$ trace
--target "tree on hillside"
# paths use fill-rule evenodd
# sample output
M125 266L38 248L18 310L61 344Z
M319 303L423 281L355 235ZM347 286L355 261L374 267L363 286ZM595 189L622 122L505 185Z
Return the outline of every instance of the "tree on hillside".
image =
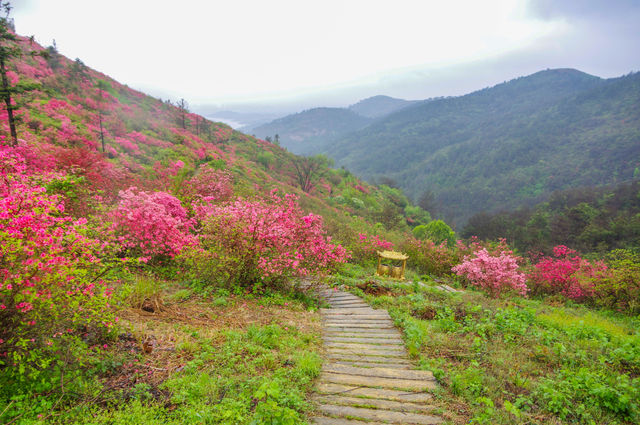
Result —
M3 17L0 17L0 73L2 86L0 92L0 96L6 105L9 125L13 147L17 145L17 133L15 125L15 120L13 112L15 108L12 104L12 100L11 96L14 89L10 86L7 74L7 64L10 59L20 55L20 49L9 43L16 41L17 37L11 32L10 25L9 15L11 7L9 2L0 2L0 8L7 14Z
M100 79L97 83L97 108L99 124L101 145L102 147L102 151L104 154L105 150L104 127L103 125L104 115L104 110L103 112L104 104L104 93L106 90L106 82Z
M177 103L176 106L178 107L180 114L180 123L183 129L186 129L186 114L189 112L188 107L188 103L183 99L185 98L181 98Z
M89 79L88 67L84 63L80 58L76 58L74 62L68 67L68 72L70 79L81 82ZM76 86L75 91L79 91Z
M48 46L46 50L46 57L48 65L50 66L53 71L59 68L61 64L61 59L60 61L61 56L59 53L55 39L54 39L51 46Z
M195 125L196 135L199 136L200 134L200 122L201 124L200 116L196 115L195 118Z
M438 204L434 193L429 190L425 190L422 194L418 200L418 204L422 209L431 213L432 215L436 213L438 209Z
M308 193L312 190L314 186L313 182L324 176L332 164L332 160L324 155L320 154L310 157L295 157L291 160L295 170L296 180L300 187L304 192Z

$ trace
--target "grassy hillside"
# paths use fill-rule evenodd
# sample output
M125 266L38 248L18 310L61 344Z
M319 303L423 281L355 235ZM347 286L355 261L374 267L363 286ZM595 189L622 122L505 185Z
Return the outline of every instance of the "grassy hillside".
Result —
M441 99L406 108L356 133L333 143L326 151L338 163L369 179L384 176L395 179L410 196L417 198L425 191L433 191L443 215L456 225L464 224L472 214L485 210L509 209L542 199L555 190L580 186L606 184L630 179L638 163L640 128L640 74L634 74L614 79L604 80L573 70L561 69L541 72L460 97Z
M382 212L387 205L398 201L394 198L343 171L330 169L324 164L309 172L309 184L302 190L296 164L306 164L303 160L282 147L239 132L224 124L210 121L166 101L148 96L123 85L103 74L87 67L78 59L72 62L51 48L46 49L25 38L19 38L18 44L22 55L10 64L9 78L16 89L13 96L19 145L34 151L41 167L65 171L82 178L81 183L87 190L100 190L106 200L115 200L119 191L133 185L149 190L168 190L179 194L182 184L196 174L198 168L204 164L231 173L235 193L244 196L265 195L275 188L299 195L304 208L345 223L350 219L344 213L367 216L369 222L376 223L375 214ZM335 197L348 192L350 198L367 197L367 209L353 208ZM7 145L11 143L6 110L0 116L0 140ZM347 111L350 117L361 123L367 120ZM335 110L321 109L320 114L333 114Z

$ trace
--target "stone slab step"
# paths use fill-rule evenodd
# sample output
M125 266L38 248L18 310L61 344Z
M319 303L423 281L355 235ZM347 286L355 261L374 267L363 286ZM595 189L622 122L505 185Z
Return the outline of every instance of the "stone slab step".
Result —
M360 312L355 313L351 312L344 313L337 311L331 314L323 314L323 320L348 319L371 320L369 319L377 320L386 319L390 319L390 316L387 314L376 313L375 310L372 313Z
M361 298L356 295L350 294L344 292L342 293L325 295L324 298L328 300L357 300L362 301L362 298Z
M320 381L324 382L356 386L379 387L383 388L422 391L432 390L436 388L436 382L428 380L423 381L395 378L384 378L344 374L338 373L322 372L320 376Z
M340 384L319 382L316 386L316 391L321 394L332 395L342 395L352 397L358 397L382 399L402 402L427 403L432 399L432 395L428 393L418 393L394 390L392 389L383 389L363 387Z
M395 327L392 321L384 319L380 321L363 321L347 319L348 320L334 320L326 321L322 324L326 327L348 327L354 325L357 327L369 327L373 329L384 329L395 328ZM372 325L370 326L360 326L362 325Z
M369 305L360 299L354 299L342 298L340 299L327 299L326 301L332 306L334 306L346 304L355 304L362 305L360 304Z
M375 320L369 320L347 319L328 319L330 320L323 321L323 325L330 326L340 326L344 327L352 325L358 325L355 327L362 327L359 325L372 325L371 327L375 329L378 328L386 328L394 327L393 321L387 319Z
M394 328L377 329L369 328L345 327L333 327L329 328L325 328L322 335L331 336L355 336L357 335L363 337L374 337L383 338L388 336L392 336L397 338L401 336L400 332Z
M345 303L361 303L366 304L363 300L357 297L332 297L328 298L324 298L326 299L324 300L330 304Z
M354 328L358 328L381 329L396 329L390 320L389 322L384 324L374 323L329 323L325 324L325 329L329 330L333 328L339 328L343 327Z
M379 315L378 316L372 315L367 315L363 314L361 315L331 315L333 316L326 315L322 318L323 322L334 321L350 321L373 322L377 322L384 321L391 322L392 320L388 317L383 316Z
M334 314L336 315L341 314L380 314L380 310L374 309L367 305L366 307L350 308L331 308L327 309L321 308L320 310L321 314L325 314L329 315Z
M359 329L335 330L325 330L321 335L329 337L354 338L402 338L400 332L396 329L387 329L383 330L367 329L357 328Z
M362 421L340 418L335 418L323 416L318 416L310 419L310 423L313 425L388 425L381 422Z
M385 345L362 343L336 342L325 342L324 345L325 348L332 348L348 350L357 352L363 350L371 350L385 352L395 352L406 353L405 348L403 344L389 345Z
M397 357L368 355L368 356L348 354L338 353L327 353L326 356L330 359L337 361L366 362L383 364L386 363L403 364L410 365L411 363L403 356Z
M431 371L411 370L401 370L389 369L384 367L366 368L347 366L332 364L327 364L321 369L326 372L359 375L386 378L394 378L414 380L429 380L434 381L435 379Z
M326 337L322 339L326 342L334 342L357 343L362 343L380 345L399 345L403 344L403 340L399 337L395 338L391 337L384 338L374 337Z
M371 307L367 304L362 302L348 301L350 302L332 302L328 303L333 307L331 308L369 308Z
M331 303L350 303L355 302L367 304L363 299L355 296L333 296L335 297L330 297L326 298L327 301Z
M318 411L326 415L330 415L378 421L395 424L418 425L432 425L439 424L444 421L440 418L435 416L423 414L398 412L383 410L326 404L318 406Z
M401 402L374 398L366 398L352 397L345 395L321 395L313 398L314 401L320 404L324 404L343 405L356 407L360 407L389 410L401 412L424 413L432 412L435 409L433 405L413 403L405 401Z
M402 358L406 358L406 352L403 350L398 350L370 348L357 348L335 347L325 347L325 352L332 354L354 355L367 356L374 356Z
M395 363L390 362L378 363L358 361L335 360L329 364L342 365L367 368L370 367L381 367L397 369L410 369L411 365L407 364Z

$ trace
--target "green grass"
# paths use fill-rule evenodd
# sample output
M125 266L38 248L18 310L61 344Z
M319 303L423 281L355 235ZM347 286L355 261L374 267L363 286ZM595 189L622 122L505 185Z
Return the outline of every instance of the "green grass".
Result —
M121 338L94 360L86 375L77 377L71 393L32 394L23 400L7 406L0 403L0 424L11 420L16 424L142 424L302 424L312 408L306 400L313 380L320 373L321 359L317 353L320 341L316 313L318 301L301 294L273 294L263 297L248 294L234 295L222 293L206 298L190 290L142 276L123 288L130 306L120 312L124 315ZM151 296L162 296L163 311L152 313L140 310L143 300ZM154 347L150 354L141 349L143 341L152 341ZM19 403L22 411L14 410Z
M492 299L470 288L460 294L442 292L430 286L400 285L377 280L393 292L383 296L369 295L355 287L356 279L348 276L334 278L375 306L388 309L395 322L403 331L408 350L422 369L431 370L442 385L437 398L447 406L449 423L498 424L630 424L640 422L640 318L631 318L604 311L595 311L587 308L547 304L543 301L512 297Z

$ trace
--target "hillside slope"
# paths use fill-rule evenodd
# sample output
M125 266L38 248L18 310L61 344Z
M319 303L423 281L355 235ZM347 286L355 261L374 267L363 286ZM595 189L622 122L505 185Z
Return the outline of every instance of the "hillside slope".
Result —
M457 225L462 225L473 213L513 208L542 199L554 190L589 185L607 184L630 179L640 162L640 74L605 80L571 69L544 71L463 96L426 102L401 110L349 136L333 142L326 151L336 162L369 179L385 176L395 179L410 196L417 198L426 191L434 192L443 216Z
M40 169L64 171L73 178L72 192L83 195L69 200L69 211L78 217L95 212L93 208L108 208L117 200L119 191L135 186L142 190L168 191L182 197L184 183L198 174L203 165L228 173L233 184L234 195L245 197L265 197L274 189L298 195L304 209L324 216L330 230L350 225L356 216L372 224L381 220L378 216L401 198L403 208L406 203L404 196L380 190L359 180L345 170L331 170L324 164L310 164L279 146L234 130L225 124L213 122L180 108L168 101L153 98L119 83L107 76L86 66L78 59L73 61L59 54L53 47L45 48L25 37L19 37L16 44L23 53L9 62L9 77L15 109L18 143L17 149L27 155L32 166ZM6 108L0 111L0 148L12 144ZM95 193L100 193L100 201L90 201ZM347 111L362 123L367 120ZM403 214L402 208L394 206L399 215Z

